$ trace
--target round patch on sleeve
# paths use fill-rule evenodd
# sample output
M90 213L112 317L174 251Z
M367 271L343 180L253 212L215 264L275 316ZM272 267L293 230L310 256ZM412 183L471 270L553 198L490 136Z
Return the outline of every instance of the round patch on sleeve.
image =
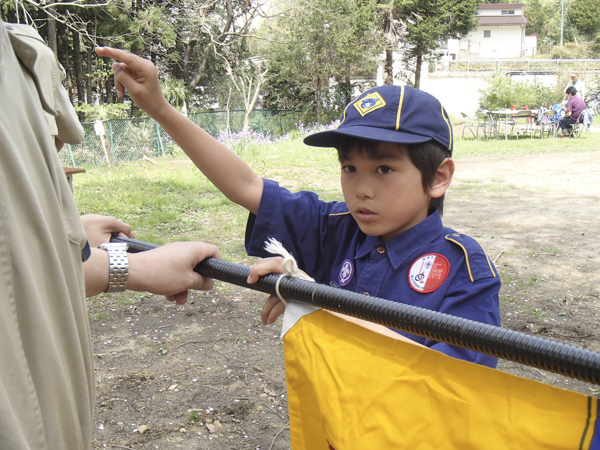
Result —
M354 267L352 263L348 258L342 264L339 274L338 279L340 286L345 286L350 283L351 280L354 273Z
M445 281L450 271L450 264L446 257L435 253L430 253L422 256L416 259L411 266L408 274L409 284L416 291L422 293L427 293L432 292L439 288Z

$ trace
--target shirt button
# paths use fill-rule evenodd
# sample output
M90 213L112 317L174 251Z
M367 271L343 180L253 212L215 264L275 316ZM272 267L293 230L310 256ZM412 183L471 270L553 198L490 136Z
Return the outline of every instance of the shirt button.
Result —
M381 246L377 247L377 252L380 254L384 254L386 252L386 248L384 246Z

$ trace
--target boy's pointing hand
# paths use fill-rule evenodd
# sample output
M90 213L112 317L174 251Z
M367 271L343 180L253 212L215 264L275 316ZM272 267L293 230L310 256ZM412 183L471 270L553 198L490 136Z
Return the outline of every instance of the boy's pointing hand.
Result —
M112 68L114 73L115 87L119 97L123 97L126 89L127 90L135 104L147 113L154 118L168 103L163 95L158 78L156 67L149 60L142 58L127 51L108 47L96 47L95 50L98 55L104 57L109 57L121 62L114 62Z

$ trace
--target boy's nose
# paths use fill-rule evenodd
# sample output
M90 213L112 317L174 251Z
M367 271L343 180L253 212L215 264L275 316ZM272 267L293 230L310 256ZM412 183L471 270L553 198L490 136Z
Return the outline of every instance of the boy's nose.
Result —
M357 177L355 191L357 198L362 199L367 198L371 198L374 196L374 192L372 184L367 176Z

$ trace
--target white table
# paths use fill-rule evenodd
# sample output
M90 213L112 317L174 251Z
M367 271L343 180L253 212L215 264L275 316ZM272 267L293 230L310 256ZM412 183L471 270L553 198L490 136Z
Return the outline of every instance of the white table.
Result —
M498 136L498 129L499 119L504 116L505 128L505 140L509 139L508 138L507 128L508 128L509 117L513 116L513 119L521 118L525 118L532 117L532 110L521 110L501 109L503 110L490 111L490 113L494 118L496 130L496 136Z

